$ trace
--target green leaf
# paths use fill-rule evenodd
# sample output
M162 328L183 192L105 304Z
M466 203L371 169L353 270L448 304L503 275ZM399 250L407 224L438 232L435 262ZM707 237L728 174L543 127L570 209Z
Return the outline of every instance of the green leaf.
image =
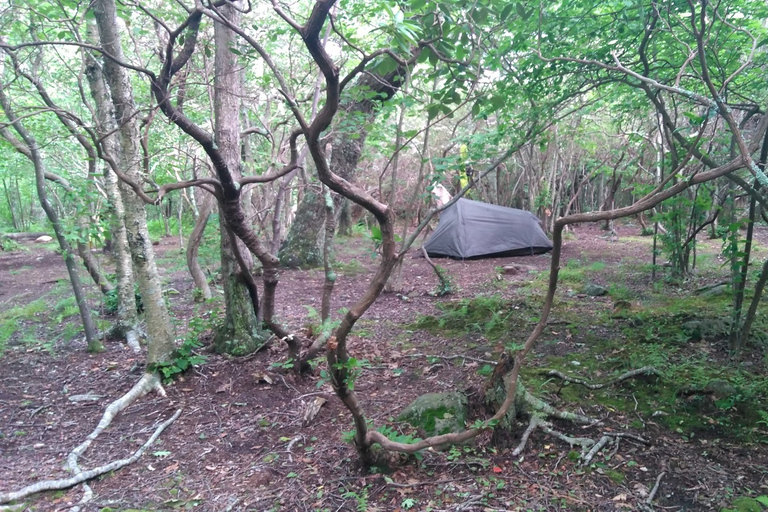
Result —
M509 16L514 8L515 8L515 4L511 3L508 3L504 8L501 13L500 17L501 21L505 21Z
M372 240L381 242L382 240L382 235L381 230L379 226L373 225L370 230L370 236Z

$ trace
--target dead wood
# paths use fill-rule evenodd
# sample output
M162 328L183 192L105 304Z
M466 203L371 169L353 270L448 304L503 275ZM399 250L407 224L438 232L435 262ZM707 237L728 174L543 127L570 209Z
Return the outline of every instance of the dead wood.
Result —
M136 461L164 429L178 417L180 410L169 420L161 425L149 441L128 459L122 459L88 471L82 471L78 463L79 458L99 435L112 423L114 417L144 395L153 390L165 397L165 392L160 384L157 374L147 372L126 394L111 403L106 409L100 421L97 426L82 443L71 451L67 458L67 469L72 472L74 476L68 479L50 480L35 483L16 492L0 493L0 503L21 499L38 492L49 490L65 489L86 481L105 473L119 469ZM79 504L83 504L90 500L92 492L87 483L84 487L84 495ZM79 510L79 506L74 507Z
M660 373L653 366L646 366L626 372L620 376L605 383L599 384L590 383L582 379L568 376L557 370L551 370L546 372L546 376L559 378L566 382L578 384L589 389L601 389L638 376L653 375L660 376Z
M16 241L34 240L42 236L49 236L49 234L44 232L23 232L19 233L6 233L1 235L4 237Z
M87 471L81 472L70 478L65 479L41 481L26 487L18 491L0 494L0 503L6 503L16 500L23 499L33 494L44 491L65 489L107 473L120 469L137 461L150 445L151 446L154 442L166 428L178 418L181 413L181 409L178 409L173 416L158 426L152 436L130 457L124 459L120 459Z

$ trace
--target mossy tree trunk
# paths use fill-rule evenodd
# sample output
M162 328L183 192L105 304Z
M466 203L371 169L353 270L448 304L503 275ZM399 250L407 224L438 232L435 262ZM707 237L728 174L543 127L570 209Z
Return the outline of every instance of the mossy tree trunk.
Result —
M285 241L277 255L282 265L293 268L306 267L317 267L323 264L325 215L325 202L322 194L316 184L306 187L303 199L299 205L294 219Z
M253 264L252 256L241 242L231 240L225 218L220 215L221 248L221 270L226 312L225 324L215 337L214 348L219 352L237 355L251 353L263 343L263 337L246 281ZM237 57L231 50L237 47L238 41L234 32L220 23L214 23L215 54L214 101L214 128L216 143L221 155L235 180L241 178L240 99L242 95L241 70L237 62ZM220 13L235 26L240 26L240 11L228 3L220 7ZM235 253L237 249L243 265L239 265ZM258 293L253 288L250 293Z
M360 92L361 99L351 101L341 108L341 121L336 130L332 145L333 149L331 156L330 167L336 175L349 182L354 182L357 167L368 132L365 127L376 117L376 108L395 94L404 75L404 70L399 68L385 75L366 74L359 79L356 87ZM315 267L323 265L323 235L325 219L324 199L322 194L308 190L298 207L295 218L280 252L280 259L284 264L294 267ZM345 198L337 195L334 199L336 212L342 212L342 204ZM354 122L344 123L348 119L363 120Z

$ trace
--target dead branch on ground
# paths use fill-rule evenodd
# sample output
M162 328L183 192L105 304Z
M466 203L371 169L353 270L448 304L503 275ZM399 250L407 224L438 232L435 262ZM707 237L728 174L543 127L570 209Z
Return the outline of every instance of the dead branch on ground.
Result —
M14 492L0 493L0 504L23 498L41 491L64 489L84 482L102 474L119 469L136 461L168 425L178 417L180 410L169 420L159 426L155 433L133 456L110 463L88 471L82 471L78 463L79 458L99 435L109 426L117 415L143 396L151 391L155 390L162 396L166 395L157 375L153 373L146 373L126 394L112 402L106 409L98 425L81 444L73 449L68 456L66 468L74 474L73 478L41 481ZM79 506L89 501L92 496L92 492L89 486L84 484L84 497L74 509L79 510Z
M0 494L0 503L4 503L25 498L33 494L44 491L65 489L99 476L120 469L137 461L150 445L151 446L154 442L166 428L178 418L181 413L181 409L178 409L173 416L158 426L153 435L130 457L114 461L110 463L87 471L81 472L70 478L65 479L41 481L26 487L18 491Z
M643 375L653 375L660 376L660 373L653 366L646 366L626 372L620 376L605 383L599 384L590 383L586 380L574 377L570 377L557 370L551 370L545 373L547 377L557 377L566 382L578 384L593 390L600 389L614 385L625 380Z

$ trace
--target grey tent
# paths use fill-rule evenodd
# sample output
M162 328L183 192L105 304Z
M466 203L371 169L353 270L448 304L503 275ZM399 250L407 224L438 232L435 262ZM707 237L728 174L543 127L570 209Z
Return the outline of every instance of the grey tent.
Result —
M461 259L477 257L506 256L539 254L552 250L552 244L540 226L538 218L530 212L462 198L441 213L438 226L424 246L430 256L441 256Z

